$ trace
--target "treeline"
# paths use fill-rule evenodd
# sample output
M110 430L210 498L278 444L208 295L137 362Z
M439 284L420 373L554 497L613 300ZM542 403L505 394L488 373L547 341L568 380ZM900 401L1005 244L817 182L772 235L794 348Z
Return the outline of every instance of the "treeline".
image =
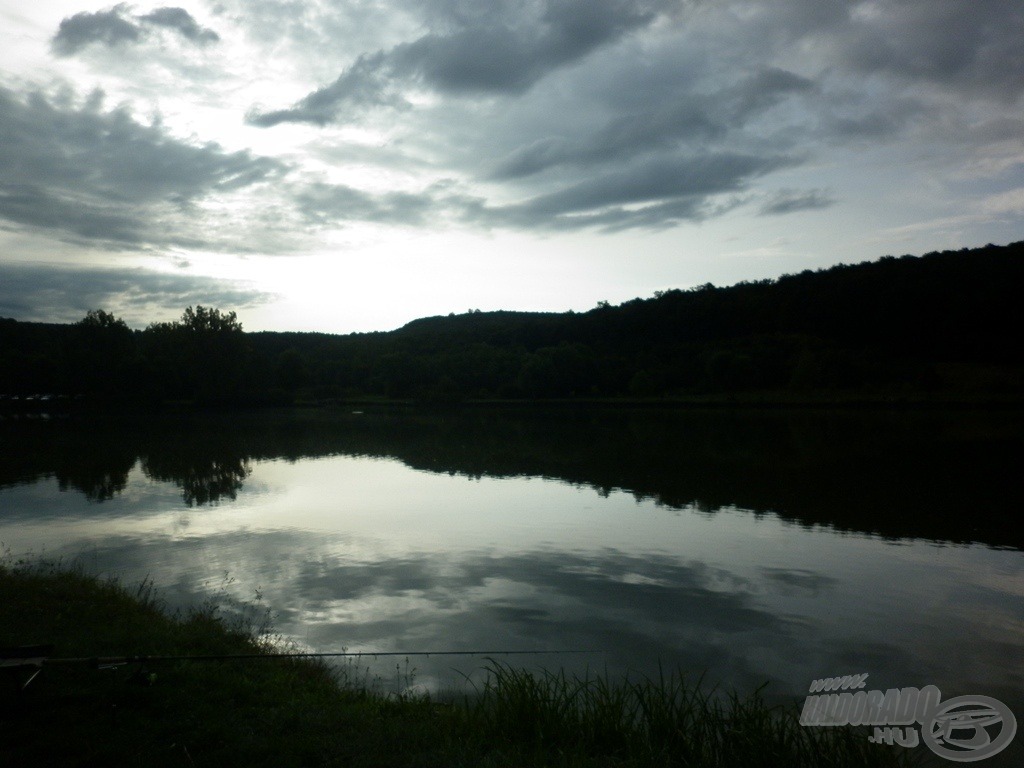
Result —
M0 393L22 396L43 393L102 400L233 402L258 403L369 397L421 400L591 398L680 398L761 394L796 398L833 393L875 395L1017 396L1024 385L1024 310L1019 295L1024 276L1024 241L1006 246L896 257L720 288L708 284L691 290L671 290L616 306L602 304L587 313L476 312L417 320L391 333L344 334L244 332L234 313L201 307L187 309L181 320L134 331L106 311L93 311L76 325L62 326L0 320Z
M103 310L93 310L74 325L23 323L0 318L0 392L6 396L7 404L58 401L119 402L158 403L169 400L190 400L207 404L265 400L272 393L264 381L255 382L249 377L262 376L262 368L235 313L200 306L186 309L179 321L154 323L142 331L134 331L122 320Z

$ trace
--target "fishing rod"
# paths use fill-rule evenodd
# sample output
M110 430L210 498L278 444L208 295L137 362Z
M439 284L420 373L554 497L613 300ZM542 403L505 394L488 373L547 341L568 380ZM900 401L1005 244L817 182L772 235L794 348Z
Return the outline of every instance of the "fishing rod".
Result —
M71 657L52 657L53 645L36 645L10 648L0 648L0 670L16 677L27 675L24 679L16 680L17 689L22 690L39 675L45 665L87 665L95 669L111 669L130 664L138 664L143 667L148 664L164 662L186 662L247 661L275 659L350 658L455 656L499 656L518 655L593 654L606 652L601 650L546 650L534 649L512 650L442 650L420 651L352 651L330 652L276 652L241 654L175 655L142 655Z
M135 655L100 657L44 657L40 660L46 664L67 665L86 664L96 667L116 666L137 663L195 661L217 661L351 657L351 658L453 656L543 655L564 654L594 654L606 652L599 650L530 650L441 650L419 651L354 651L332 652L293 652L238 654L184 655Z

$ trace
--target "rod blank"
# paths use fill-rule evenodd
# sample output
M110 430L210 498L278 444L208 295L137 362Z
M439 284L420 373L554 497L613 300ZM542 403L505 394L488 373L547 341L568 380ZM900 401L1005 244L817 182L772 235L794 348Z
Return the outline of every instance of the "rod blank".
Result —
M349 657L361 658L416 656L488 656L511 655L574 654L585 654L604 653L599 650L472 650L466 651L446 650L401 652L397 651L381 652L368 651L288 653L240 654L199 655L140 655L97 657L70 657L44 658L44 664L64 665L85 664L97 667L122 665L132 663L172 662L179 661L216 661Z

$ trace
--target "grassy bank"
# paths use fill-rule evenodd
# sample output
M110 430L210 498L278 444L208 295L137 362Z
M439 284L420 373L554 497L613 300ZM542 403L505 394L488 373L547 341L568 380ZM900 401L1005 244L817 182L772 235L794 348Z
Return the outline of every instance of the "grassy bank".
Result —
M870 744L856 729L800 728L795 710L773 710L756 697L713 697L676 675L637 682L571 678L559 673L534 675L492 662L489 682L473 695L445 704L425 698L388 697L353 684L328 665L309 659L261 659L246 661L173 661L99 669L87 664L51 664L22 692L0 674L0 765L191 766L528 766L834 766L897 765L909 752ZM132 588L52 566L0 564L0 646L54 644L54 657L263 654L279 651L252 619L233 621L211 602L183 614L168 615L148 583Z

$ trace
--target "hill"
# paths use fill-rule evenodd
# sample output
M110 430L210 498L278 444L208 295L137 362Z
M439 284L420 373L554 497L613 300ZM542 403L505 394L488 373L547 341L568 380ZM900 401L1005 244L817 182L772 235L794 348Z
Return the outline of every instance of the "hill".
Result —
M0 320L0 393L22 396L41 393L119 400L189 399L210 402L280 402L292 399L378 398L450 401L470 399L713 398L859 398L1016 399L1024 389L1024 308L1016 294L1024 281L1024 241L1007 245L882 259L731 286L673 290L614 306L603 304L585 313L478 312L418 319L393 332L341 335L314 333L243 332L233 313L190 307L179 323L163 323L135 333L106 312L95 312L77 325L63 326Z

